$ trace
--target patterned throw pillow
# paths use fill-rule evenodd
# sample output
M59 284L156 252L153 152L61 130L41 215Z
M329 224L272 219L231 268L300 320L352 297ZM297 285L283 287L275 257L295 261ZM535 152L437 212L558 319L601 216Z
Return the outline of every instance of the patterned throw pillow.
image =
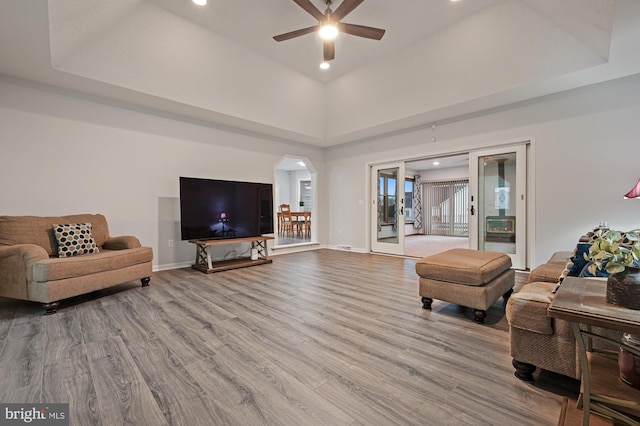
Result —
M91 223L79 223L77 224L56 224L52 225L54 234L58 244L58 251L59 257L70 257L72 256L100 252L92 235L92 227Z
M573 256L571 257L572 265L569 269L568 276L579 276L584 267L590 262L583 256L588 253L591 246L593 242L579 242L575 248Z

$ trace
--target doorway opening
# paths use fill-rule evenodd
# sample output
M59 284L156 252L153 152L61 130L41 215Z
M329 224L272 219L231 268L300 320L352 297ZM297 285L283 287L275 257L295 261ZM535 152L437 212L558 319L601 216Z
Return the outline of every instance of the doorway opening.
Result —
M407 204L412 206L406 210L404 255L419 258L455 248L469 248L469 154L460 154L405 162L405 195Z
M420 257L443 251L456 243L461 247L504 253L510 257L514 269L527 269L530 228L529 211L534 204L527 195L533 192L527 170L531 158L527 153L532 149L530 139L456 154L439 156L420 160L410 160L402 163L406 183L412 181L414 193L405 192L406 202L411 205L412 220L406 220L405 231L401 236L401 247L391 254Z

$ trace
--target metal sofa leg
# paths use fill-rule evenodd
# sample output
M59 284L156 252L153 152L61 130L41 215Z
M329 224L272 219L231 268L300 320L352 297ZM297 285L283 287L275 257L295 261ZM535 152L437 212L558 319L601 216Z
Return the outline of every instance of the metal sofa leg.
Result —
M150 277L143 277L145 278L141 278L142 287L145 287L150 285Z

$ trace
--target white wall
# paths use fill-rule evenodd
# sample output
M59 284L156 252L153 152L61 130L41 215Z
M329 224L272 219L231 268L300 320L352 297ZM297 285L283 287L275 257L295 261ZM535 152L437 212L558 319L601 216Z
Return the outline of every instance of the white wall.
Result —
M362 134L367 128L380 126L395 120L409 122L412 116L424 114L438 120L438 109L458 105L462 107L464 103L504 94L509 90L570 72L604 63L603 59L573 37L566 37L563 30L544 16L536 13L525 3L513 1L503 1L469 16L432 34L428 37L399 50L393 55L379 58L370 66L356 69L330 82L327 86L327 134L332 137L347 134Z
M436 143L431 143L432 132L429 128L323 150L173 120L63 92L0 77L0 201L0 215L57 215L81 212L103 212L108 218L112 235L133 234L154 248L156 268L192 261L193 248L183 242L170 251L165 240L172 238L178 243L178 176L187 176L273 182L275 164L286 154L310 159L318 173L318 239L321 244L343 244L363 250L369 247L369 213L368 164L465 151L502 142L534 138L532 174L535 186L535 229L531 266L544 262L555 250L571 250L578 236L604 220L617 229L640 228L640 202L621 198L640 178L639 158L640 75L548 97L484 115L438 126ZM69 162L75 166L69 173Z
M305 134L320 140L324 135L324 104L316 101L323 98L324 87L321 83L288 68L281 64L172 13L150 2L140 2L134 6L121 2L122 7L127 9L112 25L109 30L84 38L80 45L68 41L84 22L75 22L72 18L81 18L80 14L60 12L54 3L50 8L53 14L51 21L53 36L51 40L53 65L56 69L188 105L207 110L212 118L219 114L289 131L293 134ZM94 8L100 11L103 2L93 0ZM71 43L72 49L65 48L65 43ZM62 13L63 17L57 17L55 12Z
M298 210L300 198L299 193L299 182L302 180L311 180L311 173L307 170L294 171L276 170L276 180L279 188L279 192L277 201L277 205L284 204L289 204L293 212Z
M326 169L329 175L324 177L332 201L329 214L330 230L329 245L346 244L356 249L369 249L369 214L368 164L410 159L463 151L496 144L502 141L519 141L533 138L533 176L535 203L532 207L535 217L530 267L545 261L556 250L572 250L578 237L604 220L617 229L640 228L640 203L636 200L623 200L622 195L632 187L640 177L638 158L640 154L640 74L631 77L546 97L452 123L440 123L437 132L437 142L432 143L432 130L428 128L359 143L354 143L329 149L326 154Z
M430 182L443 180L469 179L469 167L452 167L444 169L439 169L425 170L420 173L423 182Z
M277 196L275 202L277 206L284 204L292 204L290 195L291 193L291 184L290 171L284 170L276 170Z
M179 221L179 176L184 176L274 183L274 165L286 154L309 158L322 174L322 151L316 148L284 143L184 122L97 102L86 97L0 77L0 183L0 215L60 215L76 213L103 213L107 217L111 235L135 234L143 244L154 248L154 265L156 269L193 262L195 250L191 244L180 242ZM176 247L168 248L168 239L173 239Z

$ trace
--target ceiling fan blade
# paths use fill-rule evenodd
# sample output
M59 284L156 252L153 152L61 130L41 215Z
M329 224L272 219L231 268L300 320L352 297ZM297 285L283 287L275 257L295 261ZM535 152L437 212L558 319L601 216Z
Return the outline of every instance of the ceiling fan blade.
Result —
M333 60L335 57L335 45L334 40L325 40L324 43L324 60L325 62Z
M288 40L294 38L314 32L318 29L318 25L313 26L305 28L278 35L274 36L274 40L278 42Z
M344 23L338 23L338 30L343 33L366 38L371 39L380 40L383 36L386 30L377 28L359 25L350 24Z
M361 4L365 0L343 0L336 10L332 14L335 19L339 21Z
M323 19L324 15L317 7L312 4L310 0L292 0L301 7L319 21Z

